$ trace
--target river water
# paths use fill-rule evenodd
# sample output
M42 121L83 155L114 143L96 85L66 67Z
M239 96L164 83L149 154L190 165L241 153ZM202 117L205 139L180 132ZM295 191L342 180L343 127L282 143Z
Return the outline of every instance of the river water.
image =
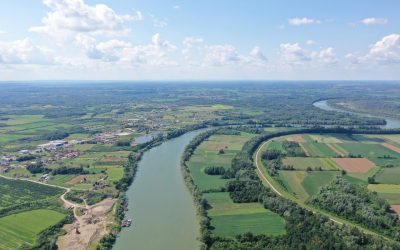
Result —
M362 113L351 111L349 111L330 106L327 100L322 100L320 101L314 102L313 105L318 108L328 111L333 111L345 113L354 114L362 116L370 117L374 118L385 119L386 121L386 125L381 126L381 128L388 129L395 129L400 128L400 120L398 119L387 117L381 117L369 114Z
M139 168L134 181L127 193L129 204L129 210L126 217L132 218L133 222L131 228L124 228L121 232L113 249L120 250L190 250L199 248L199 243L197 239L200 236L199 231L199 227L192 198L184 183L180 168L180 159L186 145L197 135L203 131L194 131L168 141L144 153L143 157L139 164Z

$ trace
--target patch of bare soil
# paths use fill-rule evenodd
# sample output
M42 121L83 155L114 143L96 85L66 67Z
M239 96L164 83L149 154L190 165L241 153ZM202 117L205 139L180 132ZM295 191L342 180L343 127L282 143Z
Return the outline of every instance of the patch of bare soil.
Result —
M396 212L396 213L400 215L400 205L391 205L391 209Z
M350 173L365 173L369 171L371 169L375 167L375 164L366 158L332 158L335 163L336 163L343 169Z
M398 153L400 153L400 148L396 146L386 143L383 143L383 147L384 146L389 149Z
M302 135L294 135L290 137L286 140L295 142L300 143L304 143L306 142L304 138L303 139Z
M83 210L82 216L77 216L75 220L72 224L68 224L64 226L64 230L66 230L67 234L60 237L57 242L57 245L60 250L80 250L86 249L94 242L98 241L102 237L108 233L108 226L113 223L113 218L107 214L112 207L116 200L114 199L106 199L99 203L82 210Z

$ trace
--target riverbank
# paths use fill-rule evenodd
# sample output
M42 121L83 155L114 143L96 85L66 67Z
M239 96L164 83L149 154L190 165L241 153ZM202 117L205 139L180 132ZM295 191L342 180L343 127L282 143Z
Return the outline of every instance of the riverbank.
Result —
M384 116L378 116L371 114L363 113L345 109L340 108L336 106L333 106L329 104L329 100L325 99L326 100L319 100L313 103L313 107L314 106L323 110L328 111L332 111L351 114L367 117L371 118L382 119L386 121L386 125L380 126L383 129L396 129L400 128L400 120L398 119L393 118Z

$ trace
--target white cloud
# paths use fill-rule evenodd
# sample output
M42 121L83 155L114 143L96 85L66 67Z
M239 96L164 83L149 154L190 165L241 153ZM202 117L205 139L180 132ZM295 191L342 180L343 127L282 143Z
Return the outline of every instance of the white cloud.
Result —
M182 9L181 8L181 6L180 5L177 5L173 6L173 9L178 10Z
M166 19L160 19L153 15L151 15L151 17L153 22L153 26L159 28L163 28L167 26L168 26L168 20Z
M366 18L360 21L362 24L369 25L384 25L388 23L388 19L386 18L377 18L369 17L371 18Z
M283 60L290 63L293 63L305 61L309 61L311 58L308 52L302 48L300 46L298 43L292 43L294 44L288 43L283 43L285 44L280 44L281 55Z
M367 54L361 55L358 53L350 53L346 55L346 59L351 63L356 64L363 64L384 66L389 65L400 65L400 34L392 34L384 37L380 40L373 44Z
M42 20L42 26L31 27L30 31L49 35L53 37L63 36L65 32L74 33L107 34L116 35L127 34L130 30L126 28L124 24L129 21L140 20L143 18L142 12L138 11L133 15L119 15L112 9L106 5L102 4L98 4L93 6L88 5L82 0L43 0L44 4L51 9Z
M260 47L256 46L250 51L250 56L255 59L259 60L261 62L267 62L268 60L267 58L262 51Z
M196 48L198 52L202 50L202 47L199 46L204 43L204 39L200 38L192 37L186 37L183 41L182 43L183 45L181 52L183 56L186 61L189 61L191 57L191 52L193 47L197 47Z
M7 33L6 31L0 30L0 35L3 35Z
M136 46L128 42L114 39L104 42L97 43L93 37L81 34L77 35L75 42L80 46L89 59L100 60L106 62L115 62L121 64L130 64L153 65L171 65L175 63L167 58L168 53L176 50L176 46L161 38L160 34L156 33L152 38L152 42L149 44Z
M241 61L241 57L234 46L230 45L212 45L206 47L207 51L207 53L204 60L206 64L207 65L220 66L233 64L237 63Z
M336 63L338 60L335 53L333 48L331 47L324 49L319 52L315 55L318 60L323 63L329 64Z
M316 42L313 40L307 40L306 43L308 45L314 45Z
M54 62L50 50L44 47L38 46L32 42L31 38L24 38L26 39L5 43L0 43L0 64L51 64Z
M312 19L306 18L308 17L305 17L301 18L293 18L288 20L288 23L291 25L298 26L302 25L315 24L320 24L321 22L320 20Z

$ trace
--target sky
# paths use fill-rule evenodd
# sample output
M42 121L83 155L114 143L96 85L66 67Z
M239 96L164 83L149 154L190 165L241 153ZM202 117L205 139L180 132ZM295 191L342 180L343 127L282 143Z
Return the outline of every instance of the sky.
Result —
M16 80L400 80L400 0L326 0L322 1L308 0L141 0L12 0L0 2L0 81Z

